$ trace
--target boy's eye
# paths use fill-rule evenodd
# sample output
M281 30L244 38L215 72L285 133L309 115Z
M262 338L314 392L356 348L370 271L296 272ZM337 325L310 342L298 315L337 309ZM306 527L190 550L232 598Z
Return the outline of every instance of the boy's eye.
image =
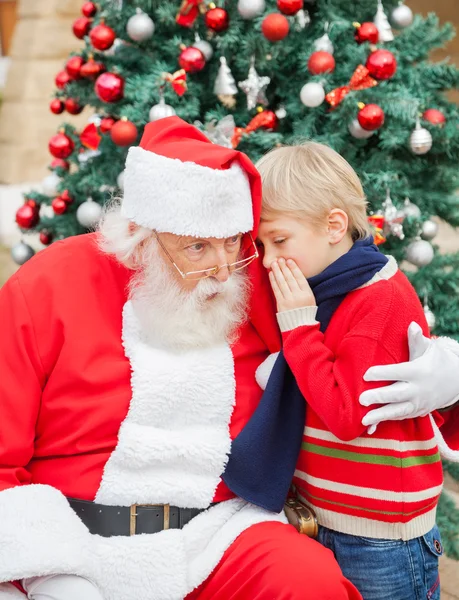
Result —
M285 242L286 240L286 238L279 238L275 240L274 239L274 244L281 244Z

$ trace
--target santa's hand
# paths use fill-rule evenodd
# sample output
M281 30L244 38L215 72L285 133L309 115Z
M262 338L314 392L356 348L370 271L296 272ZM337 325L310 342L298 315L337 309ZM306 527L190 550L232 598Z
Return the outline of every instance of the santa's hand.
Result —
M280 258L279 260L272 263L269 275L270 282L274 293L277 304L277 311L282 312L310 306L315 306L316 302L312 291L306 279L296 264L291 258L287 260Z
M410 362L372 367L364 374L365 381L396 381L392 385L363 392L358 400L363 406L383 404L386 405L372 410L361 420L364 426L374 426L381 422L389 420L400 420L424 416L435 410L445 408L455 403L459 398L459 344L448 338L429 339L423 336L420 326L413 321L408 328L408 336L410 355Z

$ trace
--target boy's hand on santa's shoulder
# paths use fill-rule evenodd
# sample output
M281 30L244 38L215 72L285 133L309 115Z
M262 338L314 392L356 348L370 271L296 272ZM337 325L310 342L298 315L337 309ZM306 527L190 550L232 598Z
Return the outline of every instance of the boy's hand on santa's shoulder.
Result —
M286 260L281 258L272 263L269 275L270 282L277 302L277 311L281 312L309 306L315 306L316 303L314 295L306 279L297 265L292 259Z

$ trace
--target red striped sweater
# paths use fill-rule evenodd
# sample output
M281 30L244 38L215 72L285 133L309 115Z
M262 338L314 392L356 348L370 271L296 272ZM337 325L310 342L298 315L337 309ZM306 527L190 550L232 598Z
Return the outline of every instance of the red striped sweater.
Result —
M443 482L441 462L429 417L383 423L378 426L375 434L369 436L360 421L369 409L360 405L358 399L361 392L379 384L364 382L363 375L370 366L409 360L407 330L411 321L418 321L427 335L428 329L421 304L404 274L400 273L393 258L367 285L349 294L335 312L324 335L320 332L318 324L313 322L283 332L285 356L308 403L302 449L294 480L299 493L316 511L319 523L334 530L355 535L392 539L409 539L423 535L433 527L438 499Z

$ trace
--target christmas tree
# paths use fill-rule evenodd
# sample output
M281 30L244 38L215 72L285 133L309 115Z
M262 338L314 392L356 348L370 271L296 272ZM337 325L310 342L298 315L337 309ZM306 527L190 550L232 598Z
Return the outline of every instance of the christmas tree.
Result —
M449 24L440 28L434 13L423 19L397 0L308 0L238 0L208 4L202 0L104 0L83 3L81 17L74 22L73 31L85 46L69 58L63 70L56 77L57 90L49 108L57 114L80 112L84 106L94 107L95 114L82 132L63 123L48 145L54 158L40 192L30 192L17 214L17 223L24 232L38 231L43 245L67 236L83 233L96 224L104 203L122 192L123 166L128 147L138 142L146 122L174 114L202 128L213 142L238 148L255 160L274 145L310 138L330 145L353 165L365 186L375 238L383 250L408 266L407 272L425 306L426 315L433 333L459 338L459 255L440 255L431 242L439 226L430 218L435 215L455 226L459 225L459 199L456 195L459 151L458 110L444 95L444 91L458 86L459 72L447 63L433 64L428 61L429 51L446 43L454 34ZM459 515L448 498L443 496L439 518L447 551L459 558ZM13 249L13 258L21 264L34 253L24 241ZM459 472L449 469L457 479Z

